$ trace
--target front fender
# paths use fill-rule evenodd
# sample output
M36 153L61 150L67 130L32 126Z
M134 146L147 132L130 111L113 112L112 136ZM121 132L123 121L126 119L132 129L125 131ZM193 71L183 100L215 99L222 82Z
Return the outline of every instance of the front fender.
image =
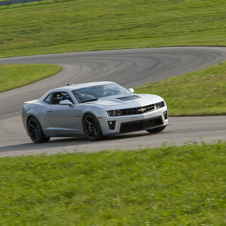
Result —
M98 120L98 118L107 116L106 110L98 106L90 106L88 107L84 109L83 108L82 116L82 120L86 114L90 113L93 114Z

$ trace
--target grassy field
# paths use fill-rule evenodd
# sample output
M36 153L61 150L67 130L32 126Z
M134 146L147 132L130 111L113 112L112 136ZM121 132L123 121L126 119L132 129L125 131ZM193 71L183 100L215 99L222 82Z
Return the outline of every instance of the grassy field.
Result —
M59 66L55 65L48 65L32 64L28 64L26 65L0 65L0 93L9 90L23 86L34 82L53 75L57 73L63 69Z
M125 226L184 225L226 225L226 219L226 179L225 175L226 167L226 143L219 142L209 145L204 143L200 145L185 145L181 147L166 147L133 151L118 151L112 152L108 151L89 154L78 153L70 154L44 155L20 157L6 157L0 159L0 225L47 225L66 226L70 225L83 226L91 225L96 226Z
M226 114L226 62L218 64L220 65L211 66L205 69L180 76L166 79L162 81L145 85L141 87L135 89L135 93L151 93L156 94L162 96L165 100L168 107L169 115L173 116L194 115L219 115Z
M26 3L25 8L21 4L10 6L10 10L5 7L0 7L0 57L13 56L29 55L45 53L53 53L79 51L113 49L138 48L147 47L168 46L209 45L226 46L226 1L220 0L154 0L150 1L146 0L118 0L114 1L106 0L85 0L81 1L75 0L60 0L56 3L52 0L47 0L40 3Z

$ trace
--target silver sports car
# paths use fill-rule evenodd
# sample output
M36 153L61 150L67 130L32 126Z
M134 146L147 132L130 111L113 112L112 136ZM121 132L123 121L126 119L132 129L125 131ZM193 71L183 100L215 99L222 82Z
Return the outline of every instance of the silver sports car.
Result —
M47 142L52 137L70 137L84 135L91 141L99 140L107 136L122 133L145 130L151 133L161 132L168 124L167 107L165 101L159 96L147 94L134 94L132 89L127 89L113 82L92 82L94 83L75 84L51 90L43 95L40 99L25 102L22 111L22 118L25 129L33 142L36 143Z

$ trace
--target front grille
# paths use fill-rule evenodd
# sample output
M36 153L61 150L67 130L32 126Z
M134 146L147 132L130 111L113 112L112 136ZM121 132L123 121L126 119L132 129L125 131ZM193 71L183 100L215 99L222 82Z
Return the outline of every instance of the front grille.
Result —
M131 132L140 130L144 130L150 128L150 127L159 126L163 124L162 117L160 116L157 117L145 120L141 120L133 122L129 122L123 123L121 125L120 132L124 133L125 132Z
M120 111L120 115L130 115L141 114L151 111L155 109L155 105L153 104L149 105L143 107L133 108L118 110Z

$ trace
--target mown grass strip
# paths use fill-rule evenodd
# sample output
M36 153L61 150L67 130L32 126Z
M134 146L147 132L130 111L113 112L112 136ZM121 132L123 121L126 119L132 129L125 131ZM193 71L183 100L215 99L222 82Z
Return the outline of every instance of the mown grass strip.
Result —
M1 158L0 171L0 225L7 225L94 225L121 225L125 226L140 225L224 225L226 221L225 215L226 207L225 197L226 179L225 175L226 167L226 143L219 142L210 145L203 143L199 145L187 144L180 147L175 146L133 151L108 151L89 154L78 153L70 154L44 155L20 157L9 157Z
M164 46L211 45L226 46L225 31L226 33L226 1L218 0L213 1L209 0L160 0L156 1L138 0L118 0L114 1L106 0L85 0L81 1L75 0L58 0L56 4L51 0L41 1L41 4L33 3L26 3L25 7L18 5L11 5L9 10L5 7L0 7L0 57L67 52L95 50L118 49L151 47Z
M16 88L35 82L55 74L62 70L63 69L59 66L55 65L33 64L29 64L25 65L0 65L0 92L2 92Z
M149 84L136 88L135 91L137 93L149 93L156 94L162 96L165 100L168 107L169 115L173 116L196 115L217 115L226 114L226 61L217 65L208 67L208 68L176 77L166 79L162 81Z

